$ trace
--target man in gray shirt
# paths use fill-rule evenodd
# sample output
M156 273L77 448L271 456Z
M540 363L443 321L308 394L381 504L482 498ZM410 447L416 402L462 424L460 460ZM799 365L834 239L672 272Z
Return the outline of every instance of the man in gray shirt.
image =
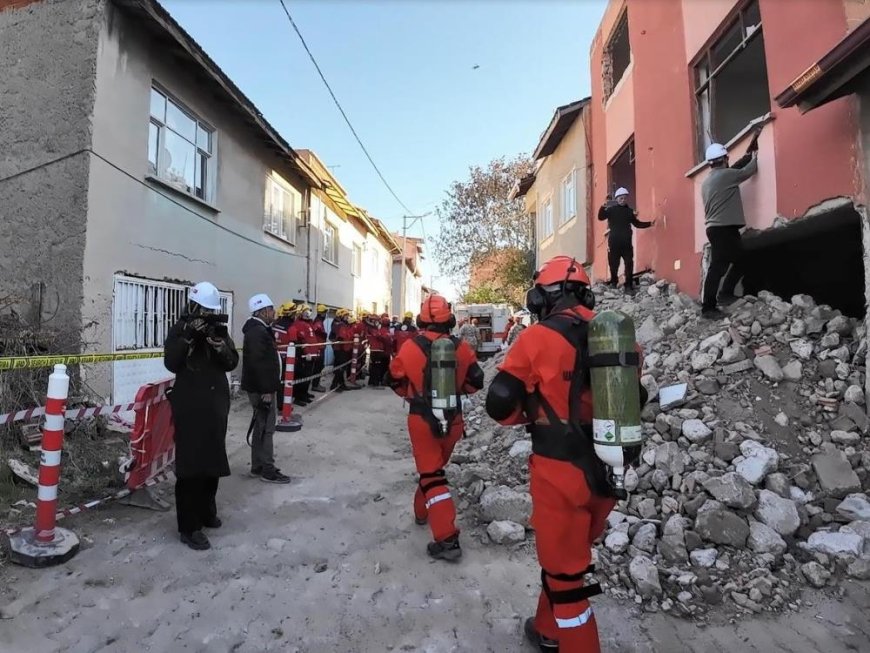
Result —
M728 152L722 144L714 143L706 149L706 158L711 168L709 176L704 180L701 190L705 208L706 231L711 250L710 262L703 288L702 316L715 320L724 316L717 306L717 301L725 304L733 302L736 285L743 275L742 261L743 251L740 231L746 224L739 185L757 173L758 132L756 133L743 157L729 168Z

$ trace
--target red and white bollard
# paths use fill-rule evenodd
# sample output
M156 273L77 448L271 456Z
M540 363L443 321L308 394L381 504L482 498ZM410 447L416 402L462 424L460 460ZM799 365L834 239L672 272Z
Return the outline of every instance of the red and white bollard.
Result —
M296 346L291 342L287 347L283 388L283 403L281 415L276 424L276 430L283 432L295 432L301 430L302 426L302 422L299 417L293 415L293 389L295 374Z
M57 497L64 432L64 417L69 387L69 380L65 365L56 365L49 378L42 443L35 528L24 530L10 537L10 557L13 562L30 567L44 567L63 563L72 558L79 550L79 541L76 535L68 530L56 527Z

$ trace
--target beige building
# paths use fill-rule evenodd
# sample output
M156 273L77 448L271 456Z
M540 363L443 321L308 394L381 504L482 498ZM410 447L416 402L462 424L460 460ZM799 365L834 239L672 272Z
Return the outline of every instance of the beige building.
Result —
M523 196L526 211L536 226L536 266L557 255L573 256L585 264L592 262L589 252L589 204L587 193L589 187L588 116L588 98L558 108L536 147L533 156L536 163L535 171L517 182L510 195L511 199Z

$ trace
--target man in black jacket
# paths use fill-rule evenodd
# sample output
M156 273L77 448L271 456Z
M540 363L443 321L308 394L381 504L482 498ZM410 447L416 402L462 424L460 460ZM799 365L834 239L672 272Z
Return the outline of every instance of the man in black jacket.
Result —
M181 541L194 550L206 550L211 546L202 528L218 528L222 523L217 514L216 494L220 477L229 476L230 470L226 450L226 438L230 400L230 392L226 374L237 367L239 356L225 324L217 316L221 309L219 291L210 282L200 282L190 290L188 305L183 316L169 331L164 346L164 363L166 368L176 375L174 385L168 394L175 427L176 460L175 464L177 525Z
M637 213L628 203L629 191L624 188L620 188L614 193L615 203L607 202L599 208L598 219L602 221L607 220L609 232L608 241L608 259L610 270L610 285L616 288L618 284L618 273L620 260L624 261L625 289L630 292L634 288L633 267L633 260L632 227L643 229L653 226L656 221L646 222L638 220Z
M243 327L244 340L241 388L247 392L254 411L251 440L251 474L268 483L289 483L290 479L274 466L273 439L276 423L276 394L281 387L282 365L270 324L275 320L274 304L266 294L257 294L249 300L249 309L252 315Z

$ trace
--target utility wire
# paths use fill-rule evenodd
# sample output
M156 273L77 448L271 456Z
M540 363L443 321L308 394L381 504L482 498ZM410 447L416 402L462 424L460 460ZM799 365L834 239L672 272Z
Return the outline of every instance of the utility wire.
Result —
M345 111L337 98L299 29L286 6L284 0L279 1L290 23L300 40L305 50L312 62L316 70L353 135L370 163L387 189L403 209L409 214L413 213L402 201L390 185L374 161L349 119Z

